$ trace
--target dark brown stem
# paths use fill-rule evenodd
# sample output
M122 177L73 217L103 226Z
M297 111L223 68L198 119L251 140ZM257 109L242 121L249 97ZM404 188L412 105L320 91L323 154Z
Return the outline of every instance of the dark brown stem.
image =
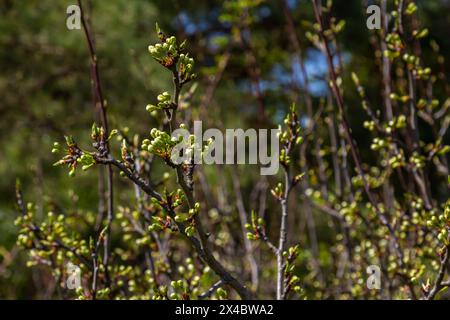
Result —
M199 299L203 300L204 299L210 298L217 290L219 288L223 285L223 281L221 280L219 280L205 292L204 293L199 295L198 298Z
M88 46L90 55L91 71L92 84L94 88L95 96L95 107L100 113L102 125L104 129L106 138L109 134L109 131L106 107L102 89L98 67L98 62L97 55L95 50L93 34L92 35L85 17L81 0L78 0L78 5L80 9L80 15L81 21ZM110 244L111 246L111 227L114 216L113 207L113 172L112 168L109 164L107 167L107 193L106 197L107 215L107 229L104 241L104 251L103 262L106 278L106 285L109 286L110 282L108 268L111 251ZM109 144L106 142L107 153L109 150Z

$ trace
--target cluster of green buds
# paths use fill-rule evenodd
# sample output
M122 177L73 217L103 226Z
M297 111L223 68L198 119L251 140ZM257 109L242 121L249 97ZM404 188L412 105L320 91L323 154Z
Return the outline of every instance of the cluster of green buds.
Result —
M215 295L218 300L226 300L228 297L228 292L224 289L220 287L216 290L216 291Z
M394 101L398 101L403 103L407 103L410 99L410 96L408 95L403 95L395 93L391 93L389 97L390 97L390 99Z
M180 189L175 190L177 191L170 192L166 192L166 202L170 207L174 209L182 205L185 201L186 196L185 198L184 192ZM197 212L199 209L199 207L196 203L195 207Z
M23 214L15 219L14 224L20 228L19 235L17 241L17 245L26 248L32 248L35 238L35 234L31 231L33 228L33 221L35 213L34 207L33 203L27 203L25 211ZM16 187L19 188L20 186Z
M431 68L427 67L422 67L420 64L420 58L411 54L405 53L402 57L403 61L405 62L408 69L414 71L414 74L417 80L418 79L428 80L431 74Z
M416 78L419 79L428 80L431 74L431 69L428 67L422 68L424 67L419 66L416 71Z
M180 49L182 50L185 45L184 42L179 48L176 38L173 36L167 38L156 23L156 30L158 34L159 39L161 42L154 45L149 45L148 49L152 57L162 65L167 68L171 69L175 65Z
M398 153L389 158L388 162L391 168L395 169L400 168L405 166L405 159L404 152L401 148Z
M100 127L94 122L91 129L91 134L92 146L97 150L98 150L100 156L106 156L108 152L108 148L107 144L109 140L110 140L118 133L118 129L111 130L108 137L106 137L106 133L103 127L101 125Z
M371 121L367 120L363 122L363 127L372 132L375 130L376 126L375 122L373 121Z
M284 274L286 286L286 292L294 291L296 293L301 296L304 293L300 285L300 279L295 273L295 267L296 269L295 261L299 255L300 251L299 245L294 245L296 246L291 247L286 251L283 252L283 256L286 260L285 265Z
M196 202L194 206L194 208L190 209L189 210L187 213L184 213L180 212L175 215L175 221L180 223L185 222L192 222L196 214L198 214L200 211L200 203Z
M155 291L152 299L160 299L183 300L196 299L202 290L201 286L205 281L206 278L210 276L210 271L208 267L199 274L192 258L187 258L183 261L180 261L177 269L180 279L171 281L169 286L159 286Z
M171 281L170 285L173 292L169 295L170 299L175 300L185 300L189 299L189 290L190 292L189 284L184 280L179 280L177 281Z
M156 28L160 42L154 45L150 45L148 49L152 57L162 65L176 74L180 84L183 84L194 79L196 76L193 72L194 60L185 53L184 52L186 45L186 41L184 41L178 45L176 37L172 36L166 37L156 23Z
M277 200L281 200L284 196L284 187L282 183L280 182L274 187L276 188L271 189L271 193Z
M65 136L65 138L67 149L63 151L67 154L63 158L54 163L54 166L67 165L69 169L69 176L73 177L77 168L78 164L82 162L81 158L84 154L82 150L76 144L71 136ZM55 142L53 146L52 152L55 153L60 151L60 143ZM85 162L87 161L83 161L83 163Z
M359 94L362 100L362 104L363 108L373 119L369 121L364 121L363 126L367 129L372 132L376 129L380 132L388 135L392 134L395 130L405 128L406 126L406 118L403 114L398 117L395 117L387 123L380 123L379 119L377 119L375 114L370 110L366 97L365 91L360 82L358 76L354 73L352 73L352 78L357 88ZM405 102L409 101L409 96L407 95L400 96L395 93L390 94L390 99ZM383 146L376 142L374 145L375 148L379 148Z
M110 288L104 287L106 288L102 288L98 290L97 289L96 295L96 299L109 299L110 291L111 291Z
M318 27L313 29L315 29L315 31L314 32L310 31L306 31L305 33L305 37L314 45L317 47L320 47L320 39L319 35L317 31L319 29L319 25L316 23L313 25Z
M426 158L422 155L421 155L417 152L413 152L409 159L409 163L415 168L420 169L420 168L424 168L426 163Z
M376 137L372 140L372 143L370 147L372 150L376 151L384 149L387 149L389 146L389 144L387 140L382 138Z
M279 201L283 199L285 196L285 189L287 186L287 188L291 189L297 185L302 179L305 174L301 173L296 175L289 181L290 185L286 186L283 183L279 182L275 187L270 190L273 197Z
M172 219L167 215L163 215L165 216L153 216L151 217L152 221L152 224L148 227L148 231L151 232L156 231L167 230L176 231L177 229L176 225L174 224Z
M178 229L177 223L181 223L183 222L188 224L184 231L188 236L192 236L195 231L195 222L194 216L199 213L200 208L200 204L196 203L192 209L191 208L187 214L177 213L173 218L166 213L168 207L171 211L180 206L184 203L185 199L184 193L180 188L175 191L171 192L166 192L166 198L161 200L154 198L150 199L152 203L156 208L161 210L161 216L152 216L152 224L148 227L148 231L153 232L153 231L164 230L168 229L172 231L177 231Z
M305 190L305 195L315 202L318 203L322 203L324 202L324 198L320 190L314 190L313 188L309 188Z
M128 289L132 292L136 291L135 290L135 283L132 279L134 276L135 269L130 265L118 264L114 264L116 265L112 266L112 270L115 275L118 279L116 283L117 287L122 289L124 286L128 285ZM124 281L126 279L130 279L128 282Z
M196 272L196 270L193 259L189 257L188 257L178 266L177 270L180 276L186 280L190 279L195 276ZM208 268L207 270L203 270L205 275L206 274L210 271Z
M414 268L411 270L410 270L408 275L410 279L413 284L417 284L426 271L426 266L422 264L416 268Z
M330 41L336 38L336 36L344 30L346 25L346 20L339 20L335 17L331 16L329 20L328 26L324 26L323 34L326 39ZM317 48L320 48L320 41L319 32L321 28L319 23L316 22L311 24L308 23L307 26L310 26L310 30L306 32L305 36L306 36L308 40L312 42ZM333 2L332 0L327 0L322 7L323 12L329 12L332 10Z
M419 57L415 56L411 54L405 53L404 55L403 53L402 59L406 64L409 69L414 69L418 66L420 65L420 61Z
M425 28L421 30L415 30L412 32L412 36L417 39L420 39L428 36L429 32L430 31L426 28Z
M193 79L193 73L192 73L194 65L194 59L187 54L186 54L181 53L179 57L178 68L179 75L181 83L185 83Z
M387 48L388 48L384 53L384 55L390 59L391 61L400 56L401 52L401 51L404 47L404 45L399 34L395 32L393 33L388 33L385 39L387 44Z
M15 220L15 225L20 227L17 244L22 247L29 250L30 259L26 265L30 267L39 264L48 265L55 263L59 265L64 265L69 261L78 265L82 269L87 267L81 263L78 257L89 257L90 251L87 241L79 238L75 233L69 237L67 230L68 222L66 217L61 214L57 215L51 211L48 212L45 218L40 224L33 221L36 208L32 203L28 203L26 207L26 212ZM61 270L59 269L54 269L55 276L60 276Z
M264 220L260 217L258 217L257 213L253 210L251 214L251 223L246 223L245 226L246 230L248 231L246 235L249 240L255 240L264 239L266 236L265 224Z
M73 177L79 164L84 171L96 164L94 153L88 152L80 149L71 136L65 136L65 140L67 148L65 150L61 150L61 145L57 142L53 143L52 153L56 153L63 151L66 155L61 159L54 163L54 166L64 165L68 165L69 171L69 176ZM95 155L102 157L107 156L108 152L108 148L107 144L110 139L115 136L118 132L117 130L112 130L107 138L103 127L99 127L94 123L91 130L92 145L99 152Z
M285 149L281 149L280 154L280 163L285 166L289 166L291 159L289 155L288 154Z
M330 20L330 30L336 35L343 31L345 29L346 21L344 20L338 20L334 17L331 17Z
M182 279L175 281L171 281L169 291L173 292L169 295L169 299L176 300L180 300L197 299L202 292L203 288L202 284L210 281L205 281L209 275L209 267L205 268L201 274L199 274L195 266L192 258L186 258L184 264L181 264L178 268L178 272L182 278ZM226 295L226 291L222 289L220 296Z
M336 204L336 208L339 212L346 220L350 224L355 222L357 218L358 209L356 201L350 202L344 201L340 202L342 203Z
M183 141L183 137L181 136L177 138L171 136L167 133L163 131L153 128L150 133L151 139L144 139L142 142L142 149L162 158L165 162L172 166L171 158L172 150L176 145Z
M151 202L153 210L157 210L165 212L168 207L172 209L175 209L180 206L185 202L186 198L183 191L180 189L175 190L177 191L168 192L166 189L165 194L165 199L163 199L159 200L155 198L151 198Z
M146 110L151 113L155 111L156 110L164 110L173 109L174 103L172 102L172 98L170 94L167 92L163 92L157 96L158 103L155 105L151 104L147 105Z
M424 200L420 198L414 197L407 197L409 198L408 200L410 204L410 207L413 212L421 212L423 209L424 211Z
M428 100L421 98L417 103L417 108L420 110L428 109L432 110L439 106L439 101L438 99L434 99Z
M382 171L377 167L376 166L372 166L371 168L370 166L370 170L365 176L366 180L370 188L374 188L375 189L380 187L385 181L388 175L388 172L384 170ZM356 175L358 176L352 177L352 184L359 187L363 187L361 175Z
M162 285L154 289L155 292L151 298L153 300L169 300L168 291L168 287L164 285Z
M399 115L398 117L394 117L394 119L388 122L388 123L385 130L388 133L392 132L395 129L402 129L406 127L406 116L404 115Z
M438 216L435 214L430 217L427 222L427 226L437 231L438 232L437 239L446 246L450 246L449 230L450 232L450 199L445 206L444 212Z
M444 155L450 152L450 145L443 145L442 143L442 139L437 139L439 140L434 143L431 143L427 145L426 144L425 150L428 151L429 151L430 155Z
M294 146L302 143L302 138L300 135L300 126L297 113L296 113L294 104L292 104L290 108L290 112L286 116L284 120L285 129L283 130L282 126L279 126L277 135L280 140L280 143L283 147L280 152L280 163L285 167L289 166L291 160L289 154L292 150Z
M426 234L428 234L428 238L432 238L428 231L427 227L430 227L430 221L433 220L434 221L433 217L438 215L437 209L425 210L424 204L424 200L420 198L410 195L406 196L409 206L409 211L411 212L410 217L407 217L399 215L403 221L402 227L408 227L408 230L412 228L416 228L417 234L422 237ZM423 250L428 250L424 246ZM428 247L432 248L433 246Z
M132 151L131 153L128 147L125 139L122 140L121 153L121 157L124 164L129 170L132 170L133 169L134 161L134 157Z
M84 153L83 154L78 160L78 161L82 166L82 170L84 171L88 170L91 167L96 163L94 157L89 153L82 152Z
M194 208L189 209L188 213L177 213L174 218L177 223L186 223L187 225L185 229L185 231L186 235L190 237L194 235L195 231L195 217L200 211L200 203L196 202L198 203L195 203Z
M182 147L184 157L180 160L176 160L182 163L182 167L184 171L188 171L192 169L194 165L193 160L202 159L210 150L214 142L214 138L210 138L204 143L194 135L190 133L185 142L185 138L183 140L181 135L178 140L183 142ZM186 128L185 124L181 124L180 128L184 129Z
M414 14L417 10L417 6L414 2L410 2L406 7L404 12L406 15L410 15Z

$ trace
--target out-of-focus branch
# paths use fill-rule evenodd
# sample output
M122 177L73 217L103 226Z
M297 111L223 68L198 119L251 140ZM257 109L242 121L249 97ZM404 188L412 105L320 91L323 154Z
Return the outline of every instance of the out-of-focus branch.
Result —
M245 225L246 225L248 220L247 217L248 215L244 205L239 178L236 172L233 170L233 185L236 197L236 204L238 211L240 219L241 227L245 250L247 260L250 265L251 275L253 288L255 291L258 287L258 266L255 259L253 254L253 250L251 241L247 238Z
M316 0L312 0L316 20L320 27L319 34L323 44L327 60L331 81L330 86L342 117L342 125L347 142L350 147L350 151L358 172L361 177L364 189L369 200L376 212L382 224L386 226L388 229L393 242L399 263L403 266L403 254L399 245L398 239L393 228L385 214L380 210L378 204L371 191L366 178L365 175L360 158L358 149L352 136L348 120L345 111L343 96L342 95L338 85L337 77L328 40L324 34L324 26L320 2L319 0L319 5Z

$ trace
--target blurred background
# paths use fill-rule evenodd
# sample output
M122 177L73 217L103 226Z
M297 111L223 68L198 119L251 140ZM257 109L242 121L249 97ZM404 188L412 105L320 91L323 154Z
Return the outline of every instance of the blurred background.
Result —
M295 47L288 34L285 10L289 12L296 30L309 79L309 89L315 102L326 96L327 87L325 76L327 69L325 57L306 39L305 33L311 29L312 9L309 0L235 1L118 0L110 1L86 1L86 10L94 33L102 85L108 108L110 127L146 135L157 122L145 110L146 104L154 102L157 94L170 88L171 78L149 55L146 47L156 41L155 22L167 33L188 40L188 50L196 60L197 90L192 97L192 118L204 121L209 127L230 128L262 127L273 128L283 117L292 101L304 108L301 92L305 85ZM66 29L66 9L74 0L0 0L0 298L44 298L46 293L36 289L39 285L30 269L25 266L25 254L16 248L17 228L12 224L15 218L14 187L16 179L21 179L27 201L33 201L41 208L50 201L68 210L97 210L97 178L95 174L79 173L75 179L69 178L65 169L51 167L58 158L50 152L53 141L62 141L64 134L74 135L80 143L88 142L91 124L97 118L93 108L90 78L89 56L83 31ZM365 2L360 0L339 0L334 3L334 15L347 21L339 39L345 69L356 72L364 84L374 106L382 100L379 94L380 78L371 76L377 68L366 25ZM444 0L418 1L422 25L429 27L431 38L439 44L441 54L447 57L450 50L450 1ZM355 90L349 90L345 92L351 123L364 157L369 145L361 123L365 117ZM244 198L249 198L259 170L253 169L240 176ZM128 193L133 191L127 183L118 182L117 202L126 201ZM250 7L246 24L236 27L243 9L242 2ZM424 56L431 52L429 42L423 42ZM343 82L350 83L349 71L344 73ZM309 119L302 115L302 120L305 124ZM325 230L323 239L328 238Z

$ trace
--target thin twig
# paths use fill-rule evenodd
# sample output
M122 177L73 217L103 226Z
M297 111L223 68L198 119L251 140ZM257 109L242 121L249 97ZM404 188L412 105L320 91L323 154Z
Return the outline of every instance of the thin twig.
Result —
M87 42L90 54L91 72L92 83L96 97L95 102L95 108L99 110L102 124L106 136L109 136L109 131L106 107L102 89L98 67L98 62L97 55L95 50L93 34L92 35L87 22L86 21L81 0L78 0L78 5L80 9L80 15L81 21ZM113 172L112 168L109 164L107 167L107 193L106 197L107 207L107 232L104 241L104 251L103 262L106 279L106 285L109 286L110 282L108 267L111 253L111 227L114 216L113 207ZM106 142L107 153L109 150L109 144Z
M224 284L222 280L219 280L210 288L205 292L204 293L199 295L198 298L199 299L203 300L204 299L210 298L216 291L219 288Z

